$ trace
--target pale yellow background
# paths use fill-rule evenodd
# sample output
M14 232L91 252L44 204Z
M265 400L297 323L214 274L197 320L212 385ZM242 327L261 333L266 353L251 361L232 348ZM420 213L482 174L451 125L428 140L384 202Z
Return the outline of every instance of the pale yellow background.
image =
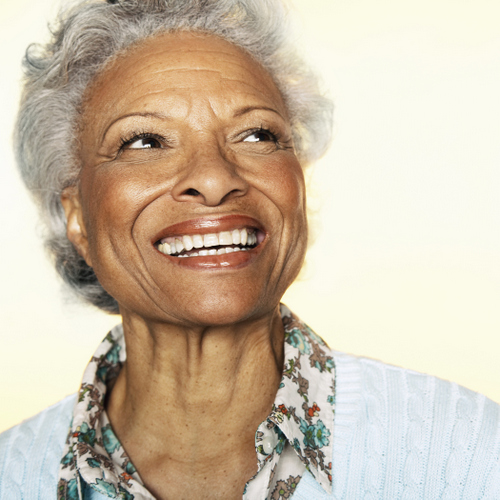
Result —
M311 203L319 211L316 242L310 252L303 280L292 287L284 301L336 348L451 379L500 401L500 97L500 1L488 0L295 0L298 42L320 73L336 103L335 138L330 153L315 167ZM18 96L19 62L28 43L45 37L45 26L56 10L54 0L0 0L0 79L1 101L0 126L1 177L0 190L0 305L0 431L77 390L84 367L103 335L117 320L63 299L57 279L43 254L35 212L14 171L10 137Z

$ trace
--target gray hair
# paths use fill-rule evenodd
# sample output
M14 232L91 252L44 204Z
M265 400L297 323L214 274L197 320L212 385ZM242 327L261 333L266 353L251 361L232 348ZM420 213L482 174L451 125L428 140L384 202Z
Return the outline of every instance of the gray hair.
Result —
M55 267L66 283L83 299L108 312L118 313L118 304L102 287L93 272L66 237L66 220L60 199L62 190L77 183L81 162L76 156L79 119L84 92L95 77L117 54L147 38L166 32L181 31L195 31L216 35L242 48L261 64L269 73L283 96L291 122L295 147L300 160L304 166L319 158L330 142L332 103L319 92L316 78L288 44L286 8L280 0L107 0L77 0L69 8L61 10L56 23L51 29L52 37L48 44L29 46L24 60L25 82L15 135L17 161L23 180L35 199L46 226L45 243L55 262Z

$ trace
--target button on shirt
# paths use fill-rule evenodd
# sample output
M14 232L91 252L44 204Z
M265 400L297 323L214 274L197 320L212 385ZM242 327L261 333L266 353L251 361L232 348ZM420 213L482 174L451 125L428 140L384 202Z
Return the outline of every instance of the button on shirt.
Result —
M259 471L246 483L243 495L244 500L266 499L271 500L288 499L292 496L305 471L309 471L325 492L332 493L331 463L335 391L335 373L334 362L324 341L281 304L280 308L285 333L284 360L282 379L270 414L259 426L255 435L255 445ZM81 499L87 486L110 498L133 500L150 500L154 498L144 485L139 474L114 433L104 408L107 387L118 374L126 358L125 346L122 326L118 325L103 340L85 371L60 467L58 487L58 500Z

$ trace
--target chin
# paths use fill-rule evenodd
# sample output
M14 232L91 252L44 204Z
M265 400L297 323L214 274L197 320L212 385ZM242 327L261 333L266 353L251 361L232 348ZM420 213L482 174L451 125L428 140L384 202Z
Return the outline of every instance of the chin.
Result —
M228 326L244 322L250 319L254 320L269 313L277 307L279 303L279 298L262 300L261 297L246 297L242 294L236 296L232 294L225 295L215 294L214 295L201 297L190 303L190 308L179 315L188 320L191 324L199 326Z

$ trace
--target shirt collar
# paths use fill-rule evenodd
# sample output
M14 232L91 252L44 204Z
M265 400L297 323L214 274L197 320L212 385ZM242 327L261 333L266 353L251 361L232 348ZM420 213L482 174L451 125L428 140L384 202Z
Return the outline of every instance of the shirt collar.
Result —
M269 420L280 428L305 466L328 494L332 492L332 476L331 472L333 451L333 427L335 400L335 368L333 358L326 343L294 315L290 311L286 306L282 305L280 307L285 334L284 365L282 379Z
M117 376L126 358L125 345L122 325L118 325L110 331L99 346L84 373L77 401L73 413L73 418L60 467L58 487L58 499L70 499L83 498L81 484L81 479L94 490L109 498L134 498L138 500L153 499L151 495L143 485L138 473L128 459L123 460L122 447L107 421L104 408L107 389L107 384Z
M334 412L335 371L334 362L324 341L282 304L280 308L285 333L284 364L282 378L271 413L267 420L270 425L276 425L284 435L304 465L327 493L331 493L332 487L331 465L332 455L332 439ZM137 498L151 498L137 474L132 475L139 481L129 482L131 470L123 470L110 458L109 437L100 429L99 421L104 411L104 404L108 382L115 378L126 358L125 345L122 326L118 325L105 338L92 358L84 374L60 471L60 479L66 478L60 485L67 489L77 486L77 470L84 481L94 489L109 496L113 493L130 492L131 487Z

